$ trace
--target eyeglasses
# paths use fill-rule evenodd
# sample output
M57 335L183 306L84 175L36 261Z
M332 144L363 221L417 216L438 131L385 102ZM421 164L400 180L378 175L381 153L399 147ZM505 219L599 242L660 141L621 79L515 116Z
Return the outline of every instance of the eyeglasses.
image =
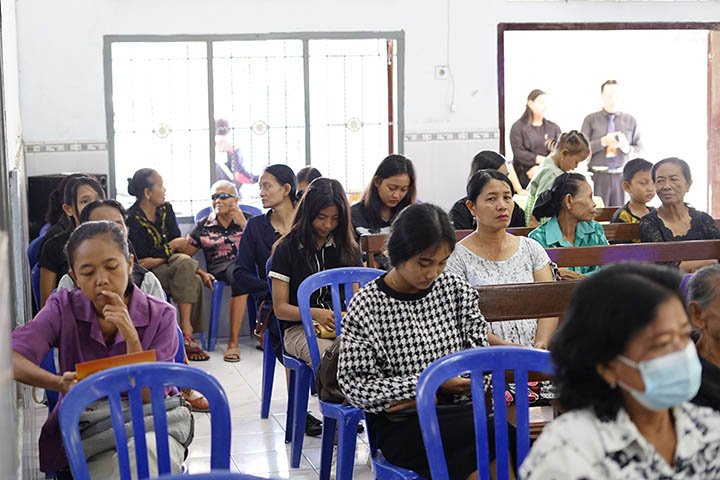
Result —
M223 200L225 200L231 198L235 198L235 196L231 194L223 192L221 193L215 193L211 195L211 199L214 201L218 199Z

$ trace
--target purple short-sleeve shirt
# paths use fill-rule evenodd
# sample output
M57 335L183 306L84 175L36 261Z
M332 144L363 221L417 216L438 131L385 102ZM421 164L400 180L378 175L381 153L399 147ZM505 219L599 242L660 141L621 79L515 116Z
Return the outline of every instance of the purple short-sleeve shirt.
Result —
M78 288L72 291L61 290L49 297L45 306L31 322L14 330L12 334L12 349L36 364L40 363L53 346L58 349L59 374L74 370L77 363L128 353L126 344L119 331L110 345L106 344L93 305ZM146 294L133 285L128 310L131 320L137 331L143 350L155 350L157 361L172 362L177 351L178 339L175 309L169 304ZM68 464L62 443L58 420L59 407L55 407L43 426L39 441L40 469L45 472L54 472ZM63 401L61 395L58 405Z

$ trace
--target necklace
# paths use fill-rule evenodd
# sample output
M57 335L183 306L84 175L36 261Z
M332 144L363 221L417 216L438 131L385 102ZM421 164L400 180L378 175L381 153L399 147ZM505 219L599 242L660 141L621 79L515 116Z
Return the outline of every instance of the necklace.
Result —
M494 262L500 262L499 258L501 258L505 249L508 238L508 234L505 234L501 245L498 253L494 258L490 255L489 251L483 243L476 230L475 234L480 242L480 245L487 259Z

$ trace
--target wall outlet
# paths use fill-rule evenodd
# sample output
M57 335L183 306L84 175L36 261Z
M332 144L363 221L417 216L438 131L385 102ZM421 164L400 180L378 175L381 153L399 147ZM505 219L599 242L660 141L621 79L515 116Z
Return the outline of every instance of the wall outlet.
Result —
M437 65L434 69L435 75L435 79L442 80L446 80L448 77L448 67L445 65Z

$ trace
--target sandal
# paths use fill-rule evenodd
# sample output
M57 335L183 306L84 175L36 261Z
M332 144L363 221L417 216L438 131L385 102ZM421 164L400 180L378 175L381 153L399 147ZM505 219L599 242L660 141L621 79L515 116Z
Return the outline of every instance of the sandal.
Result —
M196 344L191 336L183 333L184 345L186 353L189 360L194 361L207 361L210 357L203 351L201 347Z
M186 388L183 388L182 391L184 399L186 400L191 407L192 411L205 413L209 411L209 403L205 397L200 393L194 390Z
M224 361L231 363L236 363L240 361L240 349L237 347L232 347L227 349L223 357Z

